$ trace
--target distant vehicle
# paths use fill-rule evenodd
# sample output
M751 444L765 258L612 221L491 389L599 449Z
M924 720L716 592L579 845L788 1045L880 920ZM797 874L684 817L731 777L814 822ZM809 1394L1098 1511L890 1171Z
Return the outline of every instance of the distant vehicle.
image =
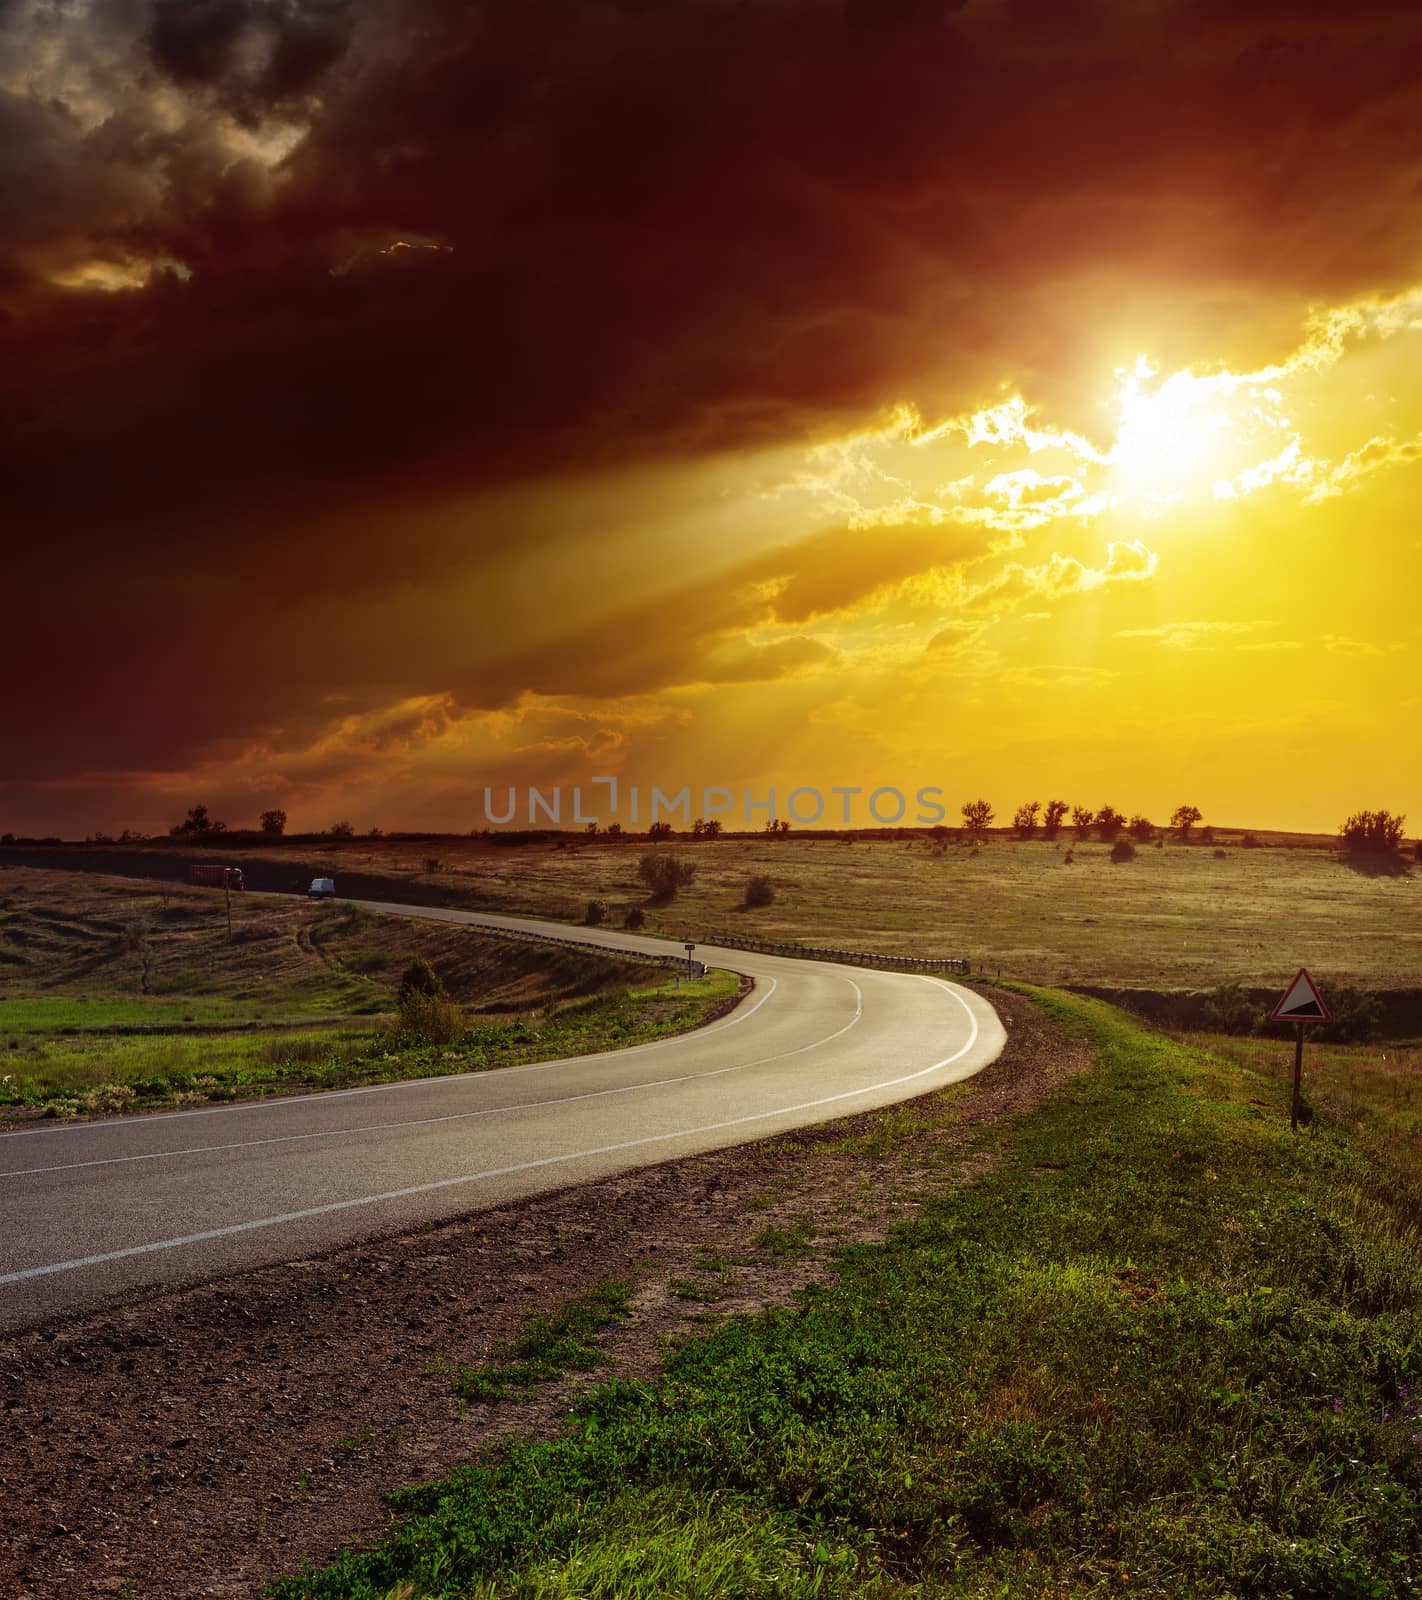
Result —
M187 882L195 885L221 887L242 891L245 887L242 870L236 867L218 864L193 864L188 867Z
M312 880L308 893L309 898L334 898L336 894L336 888L333 878L319 877Z

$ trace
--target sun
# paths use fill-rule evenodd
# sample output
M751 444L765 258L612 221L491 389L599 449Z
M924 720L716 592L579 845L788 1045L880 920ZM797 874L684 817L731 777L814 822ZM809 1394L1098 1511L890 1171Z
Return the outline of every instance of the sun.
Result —
M1131 374L1126 375L1120 389L1120 417L1116 438L1106 458L1116 473L1119 487L1127 494L1150 501L1167 502L1194 491L1207 491L1218 475L1223 437L1231 425L1230 418L1220 410L1214 384L1187 371L1177 372L1155 387L1150 386L1156 372L1142 356Z

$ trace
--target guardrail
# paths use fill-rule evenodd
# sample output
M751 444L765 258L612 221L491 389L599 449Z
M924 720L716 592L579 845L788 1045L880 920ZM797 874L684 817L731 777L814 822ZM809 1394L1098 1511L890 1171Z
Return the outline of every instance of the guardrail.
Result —
M479 923L460 924L471 931L503 939L555 945L584 954L595 953L615 959L671 970L694 977L703 977L708 969L704 963L681 956L653 953L597 944L563 937Z
M932 973L937 972L971 973L971 962L964 958L925 958L787 944L712 930L698 935L699 942L800 959L816 959L885 970ZM585 953L594 951L616 959L702 976L708 971L705 963L682 956L657 954L589 943L580 940L471 922L462 926L496 937L549 944Z
M944 972L971 973L971 962L964 958L924 958L786 944L729 933L709 931L699 934L701 942L802 959L817 959L889 970L917 972Z

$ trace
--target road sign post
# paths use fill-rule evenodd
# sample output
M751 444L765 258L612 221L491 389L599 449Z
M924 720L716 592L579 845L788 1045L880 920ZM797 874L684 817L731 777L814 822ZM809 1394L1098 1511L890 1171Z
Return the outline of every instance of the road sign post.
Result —
M687 975L688 981L693 981L694 977L694 969L692 961L692 955L695 948L694 942L688 942L684 944L687 955Z
M1295 1058L1291 1110L1291 1131L1297 1132L1302 1106L1301 1083L1305 1027L1309 1021L1330 1021L1331 1015L1316 986L1305 969L1301 969L1271 1014L1271 1020L1296 1023Z

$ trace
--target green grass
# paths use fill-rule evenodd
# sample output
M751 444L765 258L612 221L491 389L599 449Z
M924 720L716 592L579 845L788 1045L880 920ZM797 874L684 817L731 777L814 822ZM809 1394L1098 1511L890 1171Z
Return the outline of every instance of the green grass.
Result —
M488 1070L648 1043L693 1028L737 995L737 976L715 969L699 981L600 992L530 1016L472 1021L462 1037L446 1045L396 1045L385 1032L367 1028L286 1029L201 1035L5 1032L0 1027L0 1125L8 1110L38 1110L50 1116L149 1110L196 1101L220 1101L263 1094L343 1088L378 1082ZM89 1009L81 1002L59 1002L79 1010Z
M1318 1044L1310 1037L1306 1044L1302 1081L1304 1097L1325 1120L1348 1129L1350 1137L1374 1150L1389 1165L1422 1187L1422 1046L1417 1043ZM1290 1040L1194 1034L1191 1041L1247 1068L1267 1084L1261 1091L1268 1105L1287 1109L1292 1088L1294 1048Z
M588 1371L607 1362L604 1351L592 1341L596 1334L626 1318L632 1285L607 1279L583 1296L573 1299L552 1316L532 1315L519 1339L497 1347L490 1361L458 1370L451 1383L455 1393L464 1400L489 1401L527 1397L534 1388L571 1372Z
M1046 994L1040 1004L1097 1045L1100 1061L1033 1114L980 1135L996 1163L972 1185L926 1182L922 1215L879 1245L841 1249L837 1280L804 1293L800 1307L737 1320L677 1348L658 1383L608 1382L584 1396L560 1439L508 1444L445 1481L398 1494L403 1520L379 1547L275 1584L280 1600L382 1600L405 1597L761 1595L1017 1597L1059 1595L1182 1597L1186 1600L1371 1600L1416 1593L1422 1570L1422 1317L1421 1189L1374 1145L1323 1119L1309 1135L1291 1136L1273 1083L1247 1065L1149 1033L1104 1005Z
M84 996L59 996L8 999L0 1003L0 1043L9 1035L40 1033L65 1034L131 1028L152 1032L261 1023L267 1019L268 1010L261 1002L242 1002L211 998L177 1001L142 998L104 998Z

